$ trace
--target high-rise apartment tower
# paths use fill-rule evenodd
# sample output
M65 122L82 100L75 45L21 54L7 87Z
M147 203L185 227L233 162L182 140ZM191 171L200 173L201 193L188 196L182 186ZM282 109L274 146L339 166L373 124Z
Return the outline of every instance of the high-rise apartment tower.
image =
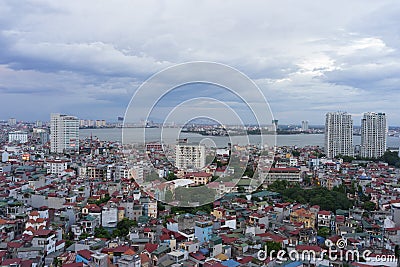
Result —
M387 123L387 119L385 113L368 112L363 114L363 117L361 121L361 156L369 158L378 158L382 156L386 150L387 144L387 130L388 132Z
M65 115L56 113L51 113L50 129L51 153L69 153L73 152L75 153L79 152L79 119L73 116Z
M332 158L338 155L347 156L352 156L354 151L353 146L353 121L351 115L347 113L343 112L330 112L326 114L325 129L325 152L328 158Z

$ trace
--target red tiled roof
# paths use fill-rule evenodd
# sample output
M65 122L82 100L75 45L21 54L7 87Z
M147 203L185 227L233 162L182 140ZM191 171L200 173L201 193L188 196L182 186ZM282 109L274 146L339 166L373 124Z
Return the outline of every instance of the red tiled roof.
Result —
M55 245L57 246L63 243L65 243L65 240L60 240L58 241L57 241Z
M189 255L197 260L201 261L205 259L205 257L202 253L198 252L194 253L193 252L189 254Z
M226 235L222 235L220 236L222 239L224 244L230 244L236 241L238 238L232 237L227 237Z
M145 263L149 262L150 260L149 256L145 253L141 253L140 256L141 262L142 264Z
M9 266L13 264L17 264L17 265L21 264L22 260L23 259L15 258L13 259L8 259L4 260L1 264L3 266Z
M135 255L136 253L133 249L129 248L124 252L124 255Z
M7 245L8 248L19 248L23 246L23 243L19 242L8 242Z
M185 177L209 177L213 175L211 173L203 172L193 172L185 174Z
M34 232L34 235L37 236L47 236L53 232L52 230L46 230L40 229L42 230L38 230Z
M321 247L320 247L316 245L297 245L296 248L297 251L314 251L318 252L322 251Z
M255 235L257 236L261 236L259 237L264 238L271 239L272 241L281 243L285 240L287 239L287 238L274 234L267 232L265 233Z
M127 251L127 250L131 248L128 246L119 246L114 249L114 253L123 253Z
M158 248L158 244L147 243L144 248L147 252L151 253L157 249Z
M21 260L20 267L30 267L32 266L34 261L32 260L23 260L22 262Z
M247 256L237 261L241 264L246 264L250 262L254 259L252 256Z
M322 210L318 212L318 214L325 215L331 215L331 212L329 211Z
M64 264L61 266L66 267L81 267L85 266L83 264L83 262L78 262L80 263L74 263Z
M36 211L33 211L28 215L33 216L39 216L39 212L35 210Z
M91 258L92 252L89 250L85 250L87 249L83 250L77 251L77 255L78 254L84 258L88 260Z

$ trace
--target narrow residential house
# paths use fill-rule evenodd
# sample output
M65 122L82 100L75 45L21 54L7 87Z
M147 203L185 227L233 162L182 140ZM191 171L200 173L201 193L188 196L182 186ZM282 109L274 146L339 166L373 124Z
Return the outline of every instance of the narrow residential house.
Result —
M97 217L99 220L100 222L102 209L97 205L95 204L89 204L82 208L82 216L90 215L93 216Z
M128 253L124 253L123 255L117 262L118 267L139 267L143 266L141 260L141 256L136 254L136 253L131 250L133 253L134 254Z
M189 173L185 174L185 179L189 179L193 181L194 181L195 184L193 185L197 186L204 185L208 184L211 180L212 176L212 174L207 172L191 172L193 173Z
M27 229L31 227L35 230L43 229L46 228L47 224L47 222L46 218L44 218L40 217L40 215L38 211L32 211L29 215L28 220L26 223L25 228Z
M167 220L166 228L171 231L175 231L175 232L179 231L179 226L178 221L177 223L174 219L170 218L168 219Z
M82 263L88 265L92 258L92 252L90 250L84 249L85 250L81 250L77 251L76 258L76 263Z
M187 241L179 244L179 248L184 250L187 251L189 252L187 253L195 253L199 251L200 246L199 242L191 241Z
M13 240L17 237L21 235L24 228L24 221L19 219L13 220L8 220L0 219L0 225L1 241L6 242L12 241Z
M329 228L331 223L332 215L333 214L329 211L322 210L318 212L317 217L317 221L318 229L322 229L320 228L325 227Z
M290 213L290 221L294 223L298 223L298 222L303 224L305 228L314 228L315 226L316 218L315 213L312 212L304 209L305 208L301 208Z
M338 230L342 227L345 226L345 216L341 215L336 215L335 218L335 226L336 234L339 234L340 231Z
M252 213L249 217L249 224L257 225L261 225L268 226L269 224L269 219L267 214L263 213L264 214L258 213Z
M102 208L101 217L101 224L103 227L110 228L114 228L117 226L118 220L118 208L115 206L106 206Z
M250 246L246 243L244 242L240 242L236 243L232 244L232 248L233 256L236 257L241 257L248 251L249 247Z
M209 241L210 258L211 257L215 257L223 252L223 251L222 247L223 249L222 238L217 236L212 238Z
M50 230L38 230L34 232L34 236L32 240L32 245L36 247L43 247L44 249L45 254L49 254L56 251L56 236L54 231Z
M97 252L91 254L91 260L94 265L94 266L99 267L108 267L108 255L103 253Z

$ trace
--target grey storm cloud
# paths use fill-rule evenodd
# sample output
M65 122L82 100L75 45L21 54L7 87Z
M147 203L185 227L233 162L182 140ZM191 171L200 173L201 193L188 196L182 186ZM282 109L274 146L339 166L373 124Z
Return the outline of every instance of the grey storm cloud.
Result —
M123 113L136 88L149 77L159 71L174 64L198 60L219 62L233 66L253 79L262 90L270 104L275 117L284 123L298 123L305 118L314 124L321 124L326 111L344 110L357 114L367 111L385 111L388 115L390 124L400 125L400 116L394 99L400 99L399 81L400 67L400 30L400 3L396 1L250 1L61 1L11 1L0 1L0 92L3 103L0 110L5 118L15 116L25 120L48 119L49 112L65 112L88 118L101 118L114 120ZM48 102L33 112L24 112L23 108L33 101L43 101ZM170 104L175 106L178 100L172 94ZM226 101L233 105L232 99L227 96ZM211 89L204 88L204 92L214 93ZM167 97L162 106L169 106ZM190 98L190 92L183 95Z

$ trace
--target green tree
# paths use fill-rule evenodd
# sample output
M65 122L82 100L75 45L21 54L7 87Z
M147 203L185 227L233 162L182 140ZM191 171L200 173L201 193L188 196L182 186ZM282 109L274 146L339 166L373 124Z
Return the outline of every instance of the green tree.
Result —
M372 211L376 209L376 205L375 203L370 201L366 201L365 203L364 201L363 208L368 211Z
M113 237L126 237L129 233L129 231L131 227L135 227L137 226L137 222L133 220L127 219L129 218L125 218L118 222L117 225L117 229L114 230L112 234Z
M82 233L79 237L79 240L82 240L88 238L90 235L89 234L85 232L86 233Z
M330 229L327 227L323 227L319 229L318 232L318 236L324 237L325 238L329 237L330 233Z
M105 238L110 239L111 237L111 236L110 232L106 230L106 229L101 226L96 228L95 229L94 233L95 232L94 236L98 238Z
M62 266L62 261L59 260L58 257L55 257L53 261L53 266L55 267Z
M173 201L174 200L173 197L173 192L172 194L171 190L167 190L165 193L165 202L169 203Z
M305 204L318 205L324 210L334 211L337 209L348 209L353 206L353 202L349 200L344 192L347 189L337 189L331 191L324 187L320 187L309 189L304 189L297 185L290 185L285 181L276 181L269 186L269 190L277 192L281 194L284 201L292 202L294 201Z
M157 210L160 211L164 211L165 210L165 206L159 201L157 201Z
M343 159L343 162L346 162L351 163L354 159L355 161L355 158L351 156L345 156L339 155L337 156L336 157L336 158L341 159Z
M167 181L171 181L177 179L177 176L173 173L175 172L169 172L166 178Z
M292 154L294 157L299 157L300 156L300 152L296 150L294 150L293 149Z
M246 190L245 189L243 186L239 186L237 189L238 193L245 193Z
M399 158L397 153L395 152L386 151L382 156L383 157L379 158L390 165L397 167L400 167L400 158Z
M274 256L276 256L278 251L282 249L282 247L281 243L272 241L266 241L264 248L265 248L266 245L268 253L268 254L274 250L275 252L271 254Z

